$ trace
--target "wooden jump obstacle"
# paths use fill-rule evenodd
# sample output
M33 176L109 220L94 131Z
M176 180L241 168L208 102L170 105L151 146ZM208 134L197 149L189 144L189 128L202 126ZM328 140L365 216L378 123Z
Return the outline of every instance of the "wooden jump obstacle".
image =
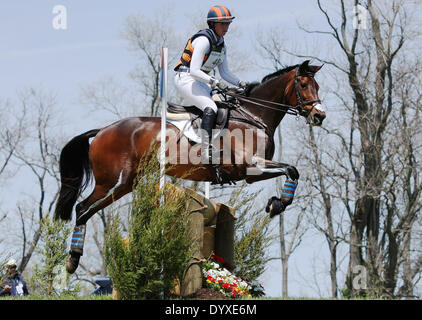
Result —
M187 296L192 294L202 288L202 274L201 263L204 259L209 257L213 251L217 255L223 258L223 260L232 266L234 265L234 223L236 219L235 212L233 208L221 203L217 203L211 200L189 188L185 189L179 188L183 190L188 197L187 206L189 214L189 228L190 234L193 244L193 250L190 264L186 271L181 287L176 288L175 293L182 296Z
M202 274L201 263L213 253L223 258L223 260L234 267L234 223L236 219L235 212L233 208L221 203L217 203L211 200L189 188L185 189L175 185L170 185L180 192L184 192L187 197L187 208L189 215L189 233L193 243L191 261L185 273L182 283L177 285L173 293L182 296L188 296L195 293L202 288ZM113 299L119 299L120 294L117 290L113 289ZM127 238L122 239L127 246L129 242Z

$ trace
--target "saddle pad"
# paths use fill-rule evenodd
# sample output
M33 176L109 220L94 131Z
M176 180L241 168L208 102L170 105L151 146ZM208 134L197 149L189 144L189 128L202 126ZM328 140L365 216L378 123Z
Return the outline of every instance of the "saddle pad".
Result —
M174 125L190 140L197 143L201 143L200 130L202 119L202 111L197 108L193 106L184 106L173 103L169 103L166 112L166 121ZM228 119L228 108L220 101L216 101L217 105L219 106L216 118L216 124L221 125L221 129L216 132L213 136L213 140L221 135L222 131L226 124Z
M195 130L192 125L191 120L167 120L167 123L169 123L177 127L183 134L185 136L190 140L197 143L201 143L201 138ZM217 132L213 137L213 139L217 138L221 132Z

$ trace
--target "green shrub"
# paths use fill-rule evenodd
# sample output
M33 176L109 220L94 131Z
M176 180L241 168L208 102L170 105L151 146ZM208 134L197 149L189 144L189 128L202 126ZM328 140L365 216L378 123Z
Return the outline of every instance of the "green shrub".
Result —
M269 229L269 224L271 220L269 216L265 211L263 207L256 207L255 201L258 197L260 191L252 193L245 192L245 184L232 193L228 204L235 208L238 219L235 222L234 257L234 268L233 272L239 277L253 281L264 273L266 264L269 260L268 253L268 248L274 239Z
M159 189L160 174L157 152L151 156L142 158L136 184L133 193L132 206L127 228L128 241L121 241L124 237L122 230L122 220L117 212L114 216L112 222L106 234L105 251L105 257L108 272L113 282L113 286L118 290L121 299L156 299L169 297L176 284L177 279L181 282L183 274L189 263L191 250L191 243L188 233L188 213L186 207L186 195L175 192L170 185L166 185L164 192L166 196L165 202L160 205L161 193Z
M34 266L32 275L29 281L31 295L45 296L76 295L79 291L78 287L71 288L69 276L65 269L65 261L68 255L67 244L67 239L70 233L70 229L65 226L65 222L47 218L46 216L41 223L41 243L40 248L41 256L41 263Z

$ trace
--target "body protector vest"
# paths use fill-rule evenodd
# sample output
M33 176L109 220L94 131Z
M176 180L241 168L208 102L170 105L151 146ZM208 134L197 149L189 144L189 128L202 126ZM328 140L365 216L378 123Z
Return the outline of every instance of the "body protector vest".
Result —
M210 43L210 51L204 56L204 60L201 69L203 72L208 73L211 71L223 61L225 53L224 38L217 39L215 33L210 29L205 29L200 31L191 37L188 41L180 59L174 69L176 72L180 66L184 66L189 68L194 48L192 47L192 43L197 37L202 36L206 36Z

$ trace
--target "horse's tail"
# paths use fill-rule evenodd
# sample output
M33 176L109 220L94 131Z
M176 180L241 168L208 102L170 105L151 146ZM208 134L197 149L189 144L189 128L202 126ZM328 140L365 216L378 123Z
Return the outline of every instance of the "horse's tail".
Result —
M70 220L74 204L79 196L84 190L90 182L92 175L92 170L89 158L89 138L96 136L100 129L95 129L84 133L75 137L65 145L61 152L59 165L60 167L61 187L55 211L55 219Z

